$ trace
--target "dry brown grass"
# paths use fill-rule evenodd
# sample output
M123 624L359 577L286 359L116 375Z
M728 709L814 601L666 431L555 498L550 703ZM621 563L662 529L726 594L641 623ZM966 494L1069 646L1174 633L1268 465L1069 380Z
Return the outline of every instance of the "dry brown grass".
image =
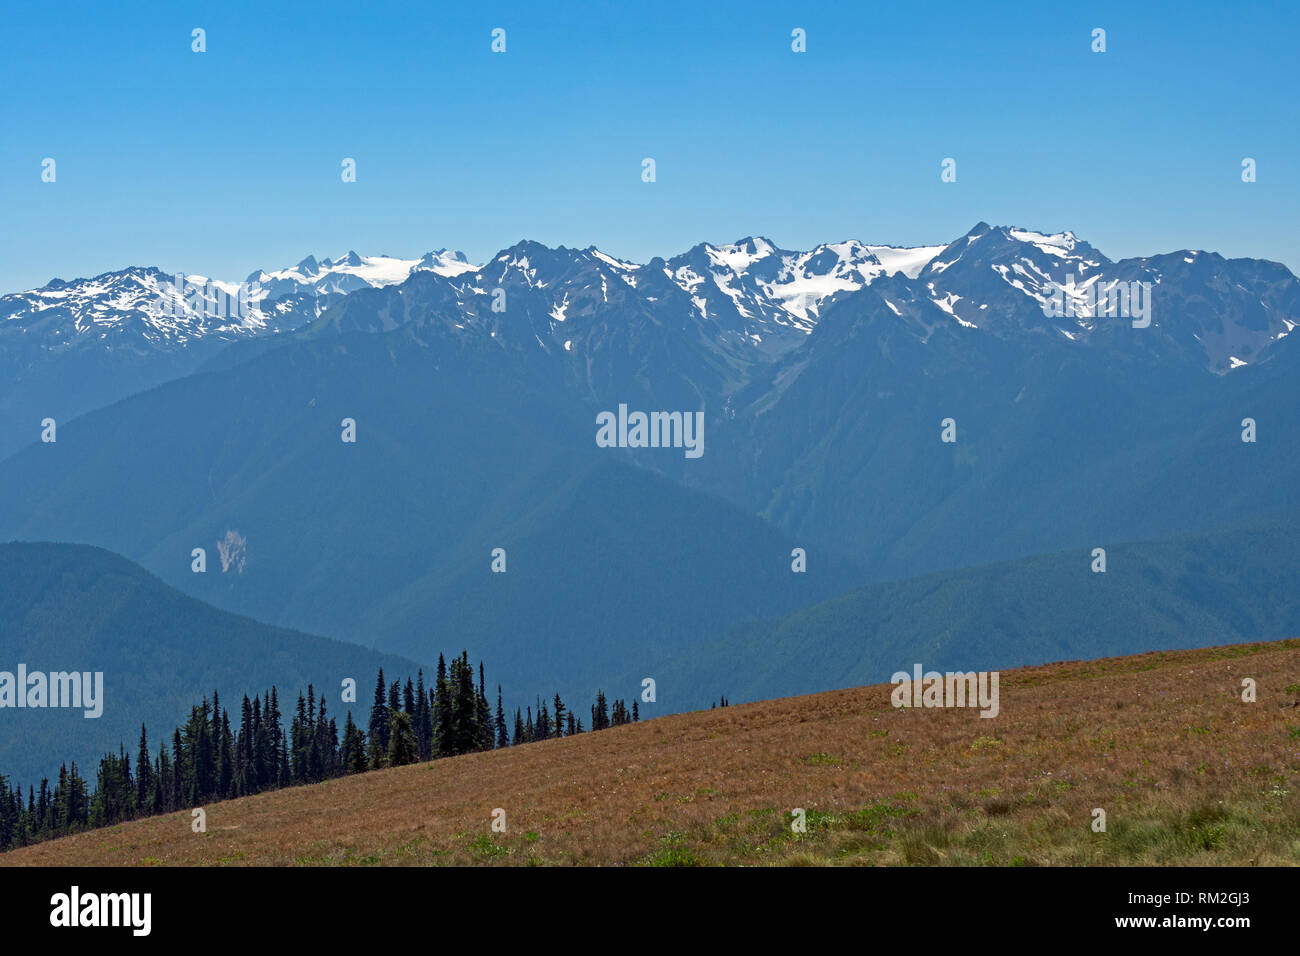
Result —
M666 717L594 734L406 767L210 805L205 835L191 833L189 812L123 824L0 855L5 865L632 864L756 863L981 864L1295 864L1300 851L1300 640L1057 664L1001 673L1001 715L983 720L974 709L893 709L887 684ZM507 834L490 834L490 814L498 807L507 811ZM807 809L809 832L792 834L789 811ZM1240 701L1242 677L1258 681L1257 703ZM1091 832L1095 807L1107 810L1107 833Z

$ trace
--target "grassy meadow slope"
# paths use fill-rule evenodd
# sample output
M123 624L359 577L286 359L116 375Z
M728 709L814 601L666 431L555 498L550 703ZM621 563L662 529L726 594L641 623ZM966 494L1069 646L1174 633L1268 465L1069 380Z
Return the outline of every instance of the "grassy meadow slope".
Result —
M1001 673L1000 716L986 720L970 709L894 709L887 684L669 716L602 732L378 772L209 806L205 834L192 834L188 811L27 847L0 857L6 865L741 864L790 863L1038 865L1071 864L1300 864L1300 638L1283 641L1054 664ZM807 833L792 833L790 810L807 810ZM507 833L490 833L493 808L507 811ZM1258 682L1256 703L1240 699L1245 676ZM1106 832L1092 832L1093 808L1107 811Z

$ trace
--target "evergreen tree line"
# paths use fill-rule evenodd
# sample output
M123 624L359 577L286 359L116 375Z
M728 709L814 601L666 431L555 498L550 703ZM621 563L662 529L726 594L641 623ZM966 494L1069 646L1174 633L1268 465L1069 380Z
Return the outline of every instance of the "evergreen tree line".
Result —
M498 684L495 710L488 702L482 661L476 679L466 652L447 663L441 654L433 685L426 688L422 669L414 680L386 682L380 667L365 731L347 713L341 734L336 719L328 713L325 695L308 686L305 698L300 691L286 731L277 688L243 699L235 726L216 692L193 707L185 726L174 728L170 743L151 753L147 728L142 724L134 765L124 746L100 759L93 791L75 763L62 765L53 788L46 777L26 794L0 774L0 851L136 818L173 812L223 800L362 772L583 733L583 723L559 696L515 712L511 733ZM640 720L635 699L630 712L621 698L609 705L602 690L590 710L592 731Z

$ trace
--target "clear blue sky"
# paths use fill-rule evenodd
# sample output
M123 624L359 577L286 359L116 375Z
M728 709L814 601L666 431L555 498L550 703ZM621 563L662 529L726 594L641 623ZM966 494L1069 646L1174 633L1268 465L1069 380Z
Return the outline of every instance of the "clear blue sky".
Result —
M981 220L1053 231L1070 228L1112 257L1194 248L1279 260L1300 272L1300 135L1296 130L1298 5L1190 2L1153 4L1011 3L529 3L31 3L7 2L0 23L0 292L142 263L231 278L348 250L412 257L448 245L479 261L522 238L607 251L636 261L758 233L789 249L846 238L894 244L944 243ZM1246 155L1258 160L1258 183L1242 184L1239 164ZM489 52L492 28L507 29L507 53ZM191 28L206 28L208 52L190 52ZM957 183L940 183L942 158L957 159ZM357 159L358 182L340 182L342 158ZM1107 53L1090 52L1092 28L1107 29ZM40 182L42 158L57 160L57 183ZM656 159L658 182L641 182L641 159ZM807 53L789 49L794 27L807 30Z

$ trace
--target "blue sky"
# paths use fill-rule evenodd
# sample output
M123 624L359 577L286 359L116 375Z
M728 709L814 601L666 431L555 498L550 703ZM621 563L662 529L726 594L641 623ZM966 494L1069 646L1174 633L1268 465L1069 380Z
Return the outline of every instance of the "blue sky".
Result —
M789 249L852 237L875 243L915 244L947 242L980 220L1052 231L1071 229L1113 258L1191 248L1279 260L1300 272L1300 135L1296 128L1297 5L1181 3L1138 12L1126 4L681 3L659 0L648 4L438 3L5 4L0 57L0 293L137 264L229 277L349 250L411 257L446 245L479 262L521 238L603 250L638 261L758 233ZM940 182L940 161L957 159L957 183ZM193 27L207 29L207 53L190 52ZM505 55L488 49L495 26L508 31ZM357 183L340 182L342 158L356 158ZM1107 30L1107 53L1090 52L1092 28ZM1257 160L1258 182L1241 183L1241 160ZM789 49L795 26L807 30L807 53ZM642 158L656 159L657 182L641 182ZM45 156L57 160L57 182L39 179Z

